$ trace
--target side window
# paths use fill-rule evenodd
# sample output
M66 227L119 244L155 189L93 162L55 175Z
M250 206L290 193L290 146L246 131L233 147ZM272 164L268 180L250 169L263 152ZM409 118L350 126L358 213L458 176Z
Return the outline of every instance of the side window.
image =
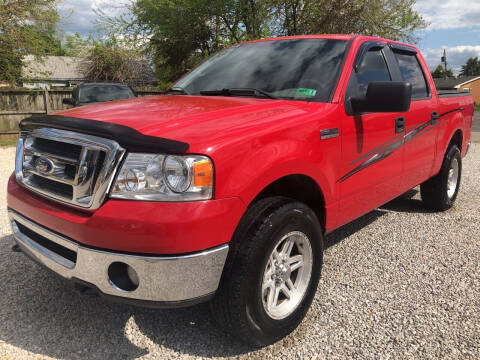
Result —
M391 81L391 78L385 59L381 50L372 50L365 54L358 68L358 72L354 71L352 73L348 89L349 96L365 96L369 85L371 82L384 81Z
M416 99L425 98L429 96L429 92L426 80L423 71L419 62L415 54L407 54L403 53L395 52L395 55L398 62L403 81L408 82L412 85L412 99Z

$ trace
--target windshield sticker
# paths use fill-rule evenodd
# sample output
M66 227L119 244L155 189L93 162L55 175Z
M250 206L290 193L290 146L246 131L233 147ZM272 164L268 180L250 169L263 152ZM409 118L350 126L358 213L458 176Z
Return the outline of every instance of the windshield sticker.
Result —
M298 88L296 94L302 96L312 97L316 96L317 92L317 90L315 89L302 88Z

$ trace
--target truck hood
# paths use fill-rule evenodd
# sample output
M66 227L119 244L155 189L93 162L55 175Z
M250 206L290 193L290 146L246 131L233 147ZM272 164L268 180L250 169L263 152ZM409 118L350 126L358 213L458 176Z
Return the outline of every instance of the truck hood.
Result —
M130 127L145 135L154 136L190 143L190 151L200 151L206 146L212 146L215 142L224 141L233 137L238 138L241 134L257 130L266 129L273 131L271 127L285 119L296 119L320 108L331 106L331 104L310 103L299 101L276 100L252 98L195 96L172 95L146 97L98 104L66 110L55 114L70 117L101 121Z

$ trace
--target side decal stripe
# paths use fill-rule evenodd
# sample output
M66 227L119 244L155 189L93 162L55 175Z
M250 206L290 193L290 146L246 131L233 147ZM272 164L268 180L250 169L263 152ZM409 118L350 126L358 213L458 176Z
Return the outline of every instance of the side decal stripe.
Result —
M367 153L350 163L351 166L363 160L366 160L336 181L336 183L342 182L366 168L388 157L405 144L416 139L417 138L433 129L437 126L443 123L447 119L443 119L433 124L431 120L428 121L411 130L408 130L405 135L396 136L389 140L385 143ZM464 110L464 108L457 108L438 115L438 119L442 118L451 113Z
M359 162L364 159L376 154L377 153L381 150L387 147L393 143L394 143L400 139L402 139L404 135L400 134L402 135L398 135L393 138L389 140L385 143L367 153L363 155L357 159L351 162L350 165L354 165L355 163Z

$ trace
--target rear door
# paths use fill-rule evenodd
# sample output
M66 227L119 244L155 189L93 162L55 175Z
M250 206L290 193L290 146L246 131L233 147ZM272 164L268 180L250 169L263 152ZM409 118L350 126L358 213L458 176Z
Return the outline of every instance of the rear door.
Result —
M342 176L337 182L340 186L341 195L339 217L339 225L344 224L386 202L400 191L401 179L403 168L402 161L403 157L401 145L405 134L403 126L398 126L396 119L404 115L400 113L371 113L359 115L353 115L350 104L350 98L365 96L369 83L379 81L389 81L398 76L398 67L390 67L393 55L386 44L374 42L366 42L360 46L350 77L345 97L345 116L342 121Z
M408 189L420 184L431 176L432 169L435 156L436 129L434 125L436 123L434 114L436 106L432 97L432 93L430 89L418 55L415 49L408 47L392 45L391 46L401 77L398 81L409 82L412 86L412 101L410 111L402 115L405 119L406 129L406 133L404 143L404 182L403 186Z

